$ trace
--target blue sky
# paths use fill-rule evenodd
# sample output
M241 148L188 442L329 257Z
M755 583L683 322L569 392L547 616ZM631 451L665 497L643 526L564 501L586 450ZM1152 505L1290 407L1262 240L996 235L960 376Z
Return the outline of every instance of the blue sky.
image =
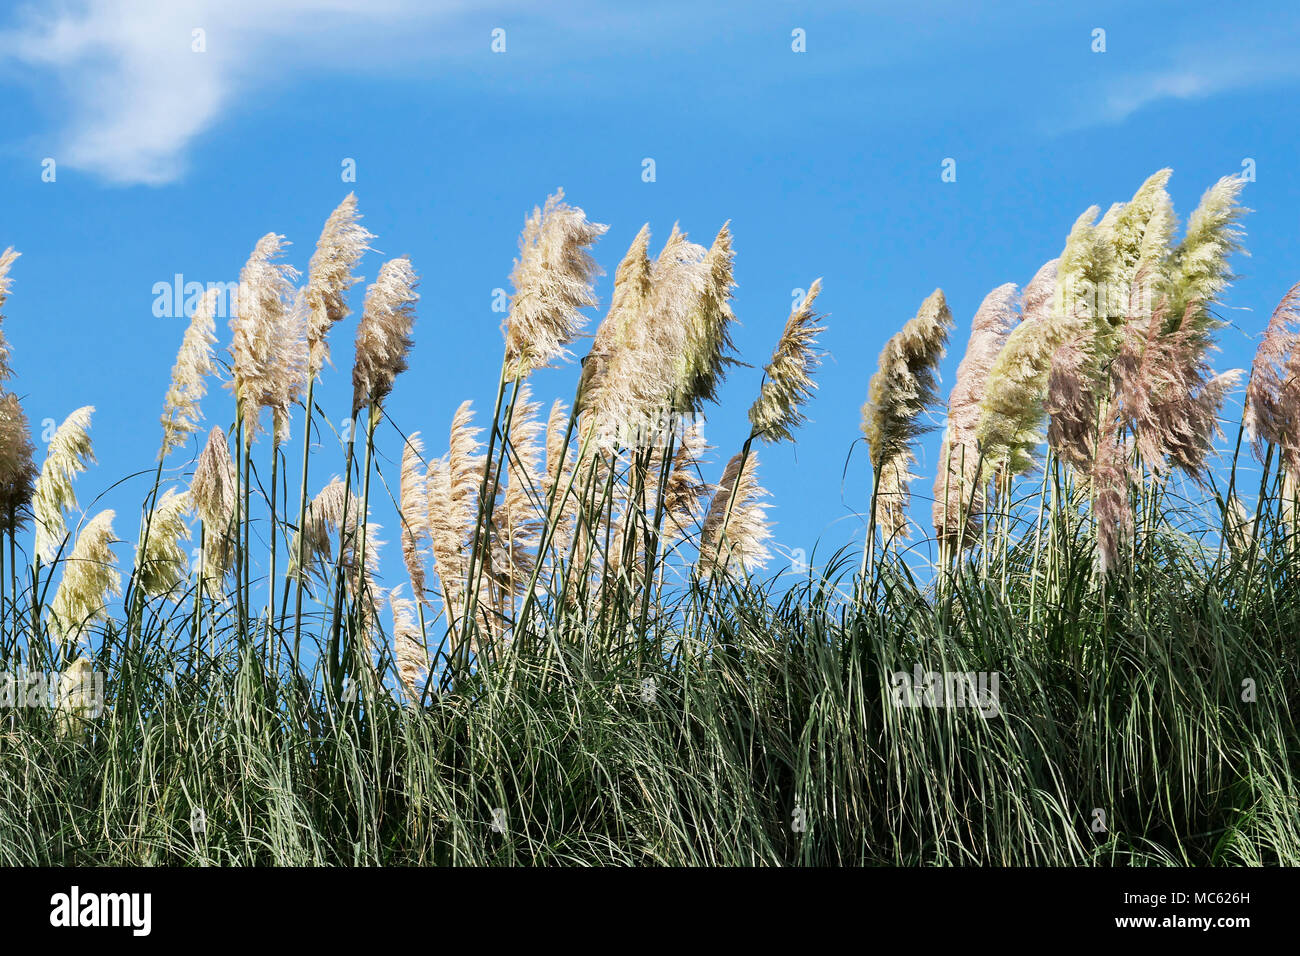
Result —
M179 273L199 282L232 281L260 235L283 232L303 269L326 214L353 188L383 256L409 254L422 280L415 350L388 409L441 455L452 411L466 397L488 414L502 346L491 294L506 283L524 215L558 186L609 230L595 254L610 274L643 222L661 242L675 222L705 245L726 219L735 231L739 349L754 368L734 371L706 430L721 462L740 447L760 373L798 289L823 276L827 356L798 446L761 451L778 544L808 550L860 541L869 480L861 446L841 479L880 347L936 286L944 289L958 324L943 372L947 392L979 300L1002 282L1024 283L1061 248L1071 223L1087 206L1127 199L1150 172L1172 166L1171 194L1183 219L1212 182L1255 161L1241 279L1227 294L1221 368L1245 366L1272 307L1299 277L1300 178L1296 173L1300 14L1290 3L1187 3L999 4L989 12L961 2L655 4L650 14L626 5L309 0L144 3L99 1L5 7L0 16L2 246L21 250L5 321L19 393L35 426L92 403L98 465L78 482L83 506L128 472L150 469L159 440L157 421L184 320L153 316L154 285ZM318 395L338 421L347 415L352 322L331 334L335 363ZM119 509L118 534L131 537L148 476L106 496ZM538 375L538 396L571 398L574 369ZM313 464L313 491L342 466L332 449ZM926 496L934 469L933 442L923 451L914 492ZM205 403L209 425L231 420L228 392ZM380 507L392 564L396 573L396 520ZM341 182L341 162L356 160L356 183ZM944 159L956 160L957 182L940 180ZM297 463L302 433L297 420L288 456ZM644 158L655 159L656 182L642 182ZM505 29L505 53L490 50L495 28ZM804 30L807 52L792 51L793 30ZM205 53L192 51L193 29L204 29ZM55 159L56 181L42 181L44 159ZM361 271L372 280L382 259L372 254ZM1105 30L1105 52L1093 52L1095 29Z

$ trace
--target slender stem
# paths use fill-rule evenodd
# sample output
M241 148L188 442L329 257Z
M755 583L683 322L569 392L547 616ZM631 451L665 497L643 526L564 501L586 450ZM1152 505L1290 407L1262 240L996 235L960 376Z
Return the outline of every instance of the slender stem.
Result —
M355 443L355 411L348 424L348 437L346 457L343 513L339 527L339 550L334 585L335 595L332 608L330 635L328 644L327 675L333 685L336 699L342 692L343 674L339 664L340 629L342 608L344 597L344 567L347 544L347 521L350 502Z
M374 436L380 410L378 403L372 402L369 408L364 464L362 501L358 518L359 526L359 554L356 561L355 578L357 582L356 591L359 601L371 601L374 597L369 593L368 580L365 572L366 562L371 466ZM355 664L360 650L355 645L345 649L344 657L346 665ZM359 666L354 673L360 673Z
M467 576L468 587L468 600L463 612L459 645L453 648L453 657L459 658L461 666L467 669L479 621L478 604L483 568L489 558L493 511L500 480L500 454L494 459L497 435L501 435L503 447L508 438L512 416L519 393L518 381L514 381L504 427L499 420L507 381L507 370L503 364L498 385L488 446L484 461L484 470L480 488L474 533ZM490 495L488 488L490 481L493 486ZM478 558L482 549L482 560Z
M277 499L280 450L280 444L277 436L272 445L271 496L269 504L270 514L270 542L268 584L268 630L274 645L275 615L275 592L277 580Z
M312 375L309 379L305 401L305 419L303 439L303 453L302 472L297 529L296 580L294 585L295 597L293 652L293 665L296 671L300 666L302 600L305 581L305 538L304 531L308 499L308 477L310 458L312 417L314 408L313 401L314 386L316 376Z

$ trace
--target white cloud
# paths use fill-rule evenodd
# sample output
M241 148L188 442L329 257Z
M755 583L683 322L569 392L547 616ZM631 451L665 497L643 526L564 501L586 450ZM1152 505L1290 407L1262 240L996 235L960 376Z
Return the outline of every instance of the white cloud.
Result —
M1219 95L1286 83L1300 77L1300 64L1289 49L1281 54L1267 48L1256 48L1247 55L1224 56L1221 51L1187 48L1179 56L1180 65L1159 69L1127 73L1089 93L1087 105L1072 117L1064 120L1063 129L1079 129L1101 124L1120 123L1144 109L1170 101L1196 101Z
M21 65L43 107L45 96L52 91L59 101L56 160L119 184L166 184L182 175L186 149L244 96L255 98L264 84L293 67L320 69L361 66L401 49L413 22L448 17L469 5L466 0L323 0L86 0L48 12L31 8L21 11L16 24L0 32L0 63ZM193 51L195 29L204 30L205 52Z

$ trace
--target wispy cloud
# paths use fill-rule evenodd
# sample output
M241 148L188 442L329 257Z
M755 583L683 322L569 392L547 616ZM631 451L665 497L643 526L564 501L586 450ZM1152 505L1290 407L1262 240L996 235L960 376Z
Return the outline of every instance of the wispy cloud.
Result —
M379 50L391 56L413 25L453 16L469 6L468 0L173 0L150 4L137 0L83 0L77 4L20 10L14 24L0 31L0 63L21 67L40 100L50 95L58 100L57 159L68 166L89 171L112 183L160 185L176 180L184 171L186 149L244 96L251 105L265 84L289 70L302 67L324 71L373 63Z
M1230 46L1201 39L1193 43L1181 45L1171 58L1166 52L1163 63L1137 70L1127 70L1083 92L1077 110L1054 120L1062 131L1122 122L1145 109L1178 101L1197 102L1219 95L1291 84L1300 78L1300 62L1294 55L1295 24L1277 24L1275 32L1259 31L1240 36Z

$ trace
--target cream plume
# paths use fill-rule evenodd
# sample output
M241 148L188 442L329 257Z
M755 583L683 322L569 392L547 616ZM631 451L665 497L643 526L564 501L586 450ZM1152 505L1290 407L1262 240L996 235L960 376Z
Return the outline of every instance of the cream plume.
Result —
M1167 305L1165 312L1168 328L1181 324L1189 336L1198 342L1204 342L1220 324L1209 311L1233 277L1228 268L1228 257L1241 250L1240 240L1243 233L1238 221L1248 210L1238 205L1236 201L1245 182L1239 175L1222 178L1203 195L1200 203L1189 218L1185 236L1169 257L1166 285ZM1195 305L1190 317L1186 310Z
M1300 466L1300 283L1296 283L1286 294L1273 312L1254 359L1246 397L1244 424L1259 457L1263 459L1265 445L1270 443L1279 448L1288 469L1293 471Z
M1044 401L1053 356L1062 335L1062 319L1056 312L1056 284L1058 260L1052 260L1041 268L1026 290L1022 322L1011 331L989 373L984 394L981 398L976 436L984 461L980 479L1002 468L1019 474L1033 467L1033 456L1042 438Z
M206 586L216 590L233 562L237 536L235 519L238 500L236 494L236 474L225 432L219 426L210 430L205 446L198 459L190 485L190 495L196 513L203 523L203 577Z
M91 659L82 654L64 670L59 678L57 703L55 708L58 735L69 736L80 727L85 727L84 722L100 715L103 707L102 686L98 687Z
M417 278L408 258L402 257L387 261L381 268L376 282L367 288L363 313L356 332L356 354L353 372L353 417L363 407L372 403L379 404L391 392L396 376L407 368L407 355L413 343L411 337L415 317L414 304L420 296L414 291Z
M92 621L107 619L106 603L109 596L121 594L121 578L111 546L115 539L112 526L115 514L111 509L96 514L79 532L74 549L66 561L63 576L50 607L49 626L63 648L68 648Z
M876 493L877 521L882 507L895 531L906 529L893 518L906 510L910 464L913 460L912 442L935 427L923 419L927 410L937 403L937 365L943 355L953 320L942 291L936 289L923 303L916 316L888 341L880 354L878 370L870 380L868 401L862 408L862 430L868 442L872 466L879 485Z
M231 384L235 394L244 426L245 445L250 447L260 428L260 412L263 407L273 407L285 374L280 364L281 355L279 337L285 326L285 313L290 309L294 281L299 273L293 267L278 261L287 243L282 235L270 233L260 239L241 272L237 311L230 321L232 336L230 348L233 376Z
M755 474L758 464L757 454L752 452L747 456L740 452L731 459L725 469L704 521L700 545L699 566L702 575L709 577L721 569L730 570L734 562L740 566L742 573L750 569L764 567L770 556L766 543L771 537L770 526L766 519L766 505L761 501L769 494L758 484Z
M427 477L423 444L417 431L408 437L404 446L400 479L401 543L404 561L416 601L426 602L424 554L430 534Z
M652 265L646 256L647 230L643 229L616 274L615 291L609 312L597 331L592 350L584 364L580 393L586 428L600 430L602 447L639 442L643 423L684 405L686 380L690 369L691 319L711 283L707 250L691 242L676 226ZM692 378L698 391L702 378Z
M32 499L38 474L34 461L35 450L31 438L28 421L17 396L8 391L0 395L0 530L13 532L22 528L30 516Z
M267 400L273 415L273 434L275 443L279 444L288 441L292 409L295 403L302 399L307 387L309 372L309 349L306 336L309 319L304 290L299 290L295 296L292 305L281 314L275 338L275 374Z
M400 681L410 701L414 704L420 700L421 695L417 686L421 676L429 672L429 657L424 638L416 619L416 601L399 596L400 586L388 595L393 618L394 656Z
M94 406L84 406L71 413L57 430L51 441L34 490L32 503L36 522L35 552L47 564L55 559L67 535L63 512L78 506L72 479L95 461L88 431Z
M309 264L309 277L305 292L306 304L309 315L306 332L309 376L317 376L330 357L326 338L331 326L348 316L346 293L361 280L353 271L375 237L358 223L357 201L354 193L349 193L327 219Z
M702 457L710 447L704 439L700 424L694 423L685 430L675 453L664 491L664 513L661 538L665 550L673 542L687 536L703 519L705 512L705 503L714 489L702 478L700 469Z
M826 330L817 324L820 317L811 307L820 291L821 279L815 279L798 306L793 309L770 361L764 370L764 379L759 397L748 412L753 434L767 442L794 441L792 431L807 420L801 409L817 386L811 376L820 363L820 358L814 350L817 335Z
M479 489L485 463L477 437L481 429L472 427L473 412L471 402L467 400L458 407L452 422L449 451L445 459L432 461L427 475L431 545L437 573L442 586L448 623L455 624L463 619L467 569L467 549L478 506Z
M180 586L187 573L187 554L181 542L190 540L190 532L185 520L193 505L190 493L169 489L153 509L149 522L150 531L139 571L141 587L150 596L165 594Z
M202 418L200 403L206 392L206 379L213 369L213 347L216 341L214 318L218 289L213 288L206 291L199 301L185 333L174 366L161 420L164 436L160 457L165 458L168 452L183 444L188 436L198 431L198 423Z
M539 544L546 504L543 494L542 448L540 441L545 428L538 418L540 404L533 401L530 387L525 383L519 383L520 390L510 428L505 485L500 508L494 511L494 522L499 522L498 532L502 552L496 566L503 576L503 585L508 593L517 595L526 585L534 565L535 547Z
M615 272L614 287L608 312L597 328L590 352L583 360L577 403L580 411L595 413L629 403L626 396L621 396L617 365L624 364L624 352L630 347L632 331L650 296L652 288L651 263L648 254L650 233L648 224L642 227Z
M948 424L941 443L940 468L935 480L933 513L936 532L942 538L950 540L961 538L966 545L974 545L980 526L980 515L984 506L982 485L979 481L979 456L976 433L980 417L980 404L992 368L1011 331L1020 322L1015 283L1006 283L991 291L982 302L973 320L965 354L959 366L948 404ZM1042 284L1036 287L1030 284L1035 296L1043 293Z
M1144 273L1147 279L1156 279L1162 274L1170 254L1169 243L1176 225L1172 203L1166 189L1172 171L1167 168L1158 171L1149 177L1116 217L1112 233L1115 250L1115 273L1119 287L1118 294L1131 302L1134 298L1133 283ZM1144 289L1141 298L1145 303L1150 297Z
M563 202L564 194L561 188L527 218L519 243L520 253L510 277L514 291L503 329L505 340L505 372L507 381L525 377L535 369L549 367L567 353L567 348L586 323L578 309L596 304L591 280L602 272L587 250L609 227L588 221L583 210Z
M686 345L680 360L677 410L698 413L705 402L716 402L718 385L724 380L727 368L737 362L730 354L734 349L730 326L736 321L729 302L734 289L734 255L729 223L724 223L704 258L702 282L697 300L686 319Z
M384 596L376 582L380 559L379 552L382 542L372 539L381 527L368 521L362 529L360 518L361 502L357 495L348 492L343 481L335 476L309 504L308 515L302 532L304 561L328 561L331 556L333 535L337 535L340 541L338 556L349 593L357 603L367 640L377 619L378 606ZM364 547L364 568L358 566L357 554ZM295 538L291 551L295 561L299 545ZM291 573L306 575L306 568L294 568Z
M9 276L9 272L15 260L19 257L20 253L9 247L0 252L0 383L8 381L13 375L10 363L11 350L3 333L3 309L11 287L12 280Z

